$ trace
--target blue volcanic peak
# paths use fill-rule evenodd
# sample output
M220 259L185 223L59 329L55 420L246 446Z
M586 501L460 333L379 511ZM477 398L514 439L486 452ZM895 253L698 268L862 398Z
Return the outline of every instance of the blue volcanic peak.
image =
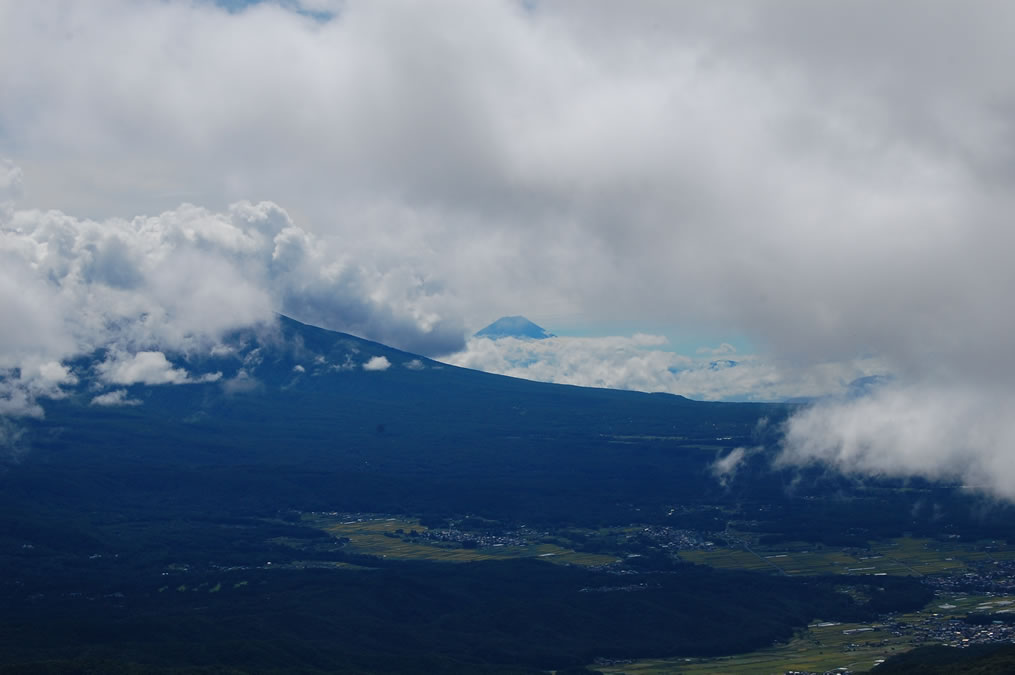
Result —
M556 336L522 316L501 317L476 333L475 337L484 337L495 339L506 337L537 339L544 339Z

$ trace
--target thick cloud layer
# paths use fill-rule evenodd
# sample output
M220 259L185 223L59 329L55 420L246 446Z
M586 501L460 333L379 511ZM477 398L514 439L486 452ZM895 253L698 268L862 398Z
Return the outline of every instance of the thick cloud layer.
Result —
M1011 415L1015 401L1010 391L970 390L955 386L936 388L928 386L890 386L869 396L832 405L818 405L791 418L787 427L782 463L826 462L845 472L891 476L916 475L936 480L959 481L969 487L985 491L1015 501L1015 453L1011 450L1015 435L1015 420Z
M441 320L432 310L445 300L416 288L385 288L385 273L348 261L331 241L324 243L292 223L288 215L275 204L239 202L220 214L187 204L154 217L102 221L80 220L57 211L14 210L8 203L0 229L0 311L5 319L0 344L0 414L41 416L40 397L60 397L60 386L76 382L62 361L101 348L107 349L106 360L98 365L97 376L108 384L181 384L218 379L220 373L191 374L171 364L164 353L209 353L228 331L274 320L276 310L321 325L372 335L406 348L449 350L463 343L460 322ZM96 397L97 405L123 404L125 398ZM19 177L18 171L8 164L7 176Z
M798 3L723 3L721 8L646 3L636 11L606 3L443 2L420 6L351 1L330 21L317 21L268 2L231 14L210 4L103 1L88 4L8 3L1 11L3 60L24 65L0 73L0 147L27 171L25 204L99 218L162 212L188 199L217 210L238 199L275 199L309 232L339 237L348 256L391 273L376 292L404 294L408 286L454 288L470 326L509 311L603 318L659 317L744 331L770 348L807 361L887 353L907 370L977 368L978 354L1003 348L1012 320L994 311L1014 273L1005 256L1015 234L1007 224L1014 96L1006 65L1015 54L1007 30L1015 9L999 4L841 3L814 8Z
M58 260L77 259L72 288L97 287L120 317L138 311L138 288L150 299L150 320L131 322L131 330L181 342L206 319L219 326L256 319L281 306L304 318L426 352L452 351L459 335L504 314L662 321L747 337L786 372L876 356L900 382L896 400L926 425L925 443L947 436L933 402L941 391L969 410L971 429L992 427L994 410L983 402L1011 396L1015 365L1009 353L1015 314L1005 311L1015 282L1012 178L1015 174L1015 89L1008 65L1015 60L1015 4L924 1L659 3L454 1L419 4L344 2L262 3L232 14L210 3L98 0L87 3L5 3L0 6L0 64L0 126L0 152L26 171L0 178L0 189L23 189L20 234L0 273L0 311L18 320L2 335L1 359L26 362L74 352L104 319L64 285L36 282L50 272L65 279L65 270L36 250L42 241ZM790 455L839 459L852 427L829 407L821 412L829 426L811 444L790 433ZM209 316L179 298L201 297L200 309L225 302L224 287L243 300ZM264 198L284 206L293 219L277 226L274 206L230 205ZM990 463L975 444L965 444L968 461ZM143 257L169 243L181 252ZM273 257L279 245L302 263ZM898 471L920 469L917 455ZM216 283L194 283L207 270ZM58 208L78 219L36 209ZM928 445L926 462L942 456Z

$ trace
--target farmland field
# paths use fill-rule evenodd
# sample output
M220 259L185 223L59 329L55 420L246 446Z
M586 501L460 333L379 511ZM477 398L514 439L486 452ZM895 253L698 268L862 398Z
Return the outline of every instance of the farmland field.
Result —
M625 672L634 675L661 675L665 673L681 673L689 675L715 675L722 673L741 675L756 675L781 674L790 669L821 672L843 667L862 672L873 666L877 660L911 647L903 637L894 637L880 626L868 624L845 624L816 622L788 643L746 654L712 659L672 659L646 660L613 666L595 666L603 672L618 675ZM858 633L845 633L845 631L863 630Z
M377 516L344 520L318 516L308 522L328 532L334 536L348 538L350 551L385 558L447 562L464 562L518 558L542 558L552 562L595 567L616 562L617 556L578 552L550 543L529 543L509 545L478 546L474 548L466 548L454 541L443 542L408 536L404 533L414 531L422 535L429 532L428 528L420 524L418 520Z
M786 643L744 654L711 659L645 659L625 663L597 664L592 667L605 673L655 675L664 673L757 675L782 674L788 670L823 671L844 668L865 673L882 660L920 645L961 642L961 637L948 631L948 621L974 613L1010 612L1015 608L1015 596L942 592L921 611L892 617L890 621L861 624L816 621ZM869 550L837 549L813 546L776 549L684 551L679 555L685 560L722 568L759 570L776 567L786 575L842 574L853 575L951 575L966 572L973 563L1014 560L1015 552L1012 547L995 542L979 545L912 538L900 538L882 542L872 542Z
M866 672L882 660L921 645L944 642L926 640L922 629L944 631L949 619L962 617L972 612L1006 611L1008 607L1015 606L1015 597L957 594L940 595L922 611L898 616L889 621L862 624L815 621L787 643L739 655L708 659L673 658L669 659L648 659L610 665L594 665L595 669L614 675L661 675L665 673L681 673L687 675L780 675L788 670L797 670L822 672L845 667L855 672Z
M854 574L928 575L961 571L974 561L1015 559L1015 551L1010 547L995 547L999 550L977 550L976 546L959 543L945 543L928 539L899 538L881 542L872 542L869 550L843 549L816 545L779 548L756 547L749 550L722 548L707 550L682 551L679 556L686 561L728 569L771 570L789 575Z

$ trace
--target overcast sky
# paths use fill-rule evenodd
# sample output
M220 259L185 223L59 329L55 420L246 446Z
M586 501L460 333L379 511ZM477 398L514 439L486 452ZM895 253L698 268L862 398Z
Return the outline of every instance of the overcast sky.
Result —
M562 339L524 357L539 368L515 374L559 381L673 391L703 398L766 399L840 393L857 377L881 374L895 377L872 397L820 406L793 420L785 457L831 461L848 470L959 476L1012 496L1015 474L1015 360L1011 356L1015 179L1015 5L1009 2L484 2L300 2L218 5L185 1L42 2L0 2L0 313L0 368L22 368L21 383L0 395L0 410L20 410L74 375L58 368L69 356L112 341L127 354L208 347L223 330L270 318L274 311L416 351L502 372L517 371L513 344L466 343L465 336L503 314L524 314L548 327L645 324L717 338L699 353L674 354L659 337L624 334L612 343ZM716 369L714 351L737 365Z

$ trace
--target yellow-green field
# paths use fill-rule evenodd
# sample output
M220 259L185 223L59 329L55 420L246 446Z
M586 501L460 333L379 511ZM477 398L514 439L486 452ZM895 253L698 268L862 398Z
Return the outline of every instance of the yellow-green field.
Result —
M916 576L961 571L969 563L982 560L1015 560L1015 549L986 552L961 543L945 543L928 539L901 538L872 544L869 550L845 552L841 549L825 547L756 548L751 551L723 548L706 551L682 551L679 556L686 561L729 569L766 570L776 571L791 575L841 574L859 575L882 574Z
M960 617L972 612L1015 611L1015 598L976 596L957 593L939 596L922 611L892 619L910 627L897 636L892 626L877 624L848 624L816 622L796 635L791 641L750 653L711 659L649 659L611 665L593 664L591 668L615 675L660 675L665 673L755 675L781 674L791 669L820 672L845 667L857 672L867 672L883 659L912 648L926 637L917 637L922 627L937 625L952 616ZM998 545L988 552L973 544L910 538L873 542L868 550L842 549L801 544L778 547L754 547L749 550L719 548L707 551L681 551L681 559L724 568L777 572L793 575L834 574L863 575L918 575L958 573L977 560L1015 560L1015 549ZM347 517L308 513L303 520L336 536L348 538L347 550L387 558L460 562L526 557L538 557L554 562L593 566L617 562L616 556L580 553L556 544L537 542L520 545L484 546L466 549L458 543L421 540L403 534L414 530L422 534L429 530L415 519L380 516ZM566 533L556 540L567 545Z
M840 624L822 625L814 624L788 643L746 654L712 659L672 659L644 660L633 663L610 666L594 666L603 673L639 675L659 675L673 673L682 673L698 675L727 673L733 675L781 675L790 669L822 672L842 667L861 672L870 669L878 660L910 648L904 637L893 637L890 631L877 624ZM874 630L852 633L843 633L869 628Z
M761 555L738 549L719 548L706 551L702 550L680 551L680 558L686 561L701 564L706 564L714 567L758 571L775 571L774 564Z
M916 646L913 634L893 635L893 631L878 624L845 624L816 622L789 642L746 654L712 659L647 659L625 664L595 665L595 669L611 674L652 675L683 673L690 675L757 675L782 674L788 670L823 671L846 667L856 672L869 671L878 661ZM1015 548L999 546L1002 550L979 551L975 545L913 538L901 538L882 542L873 542L867 551L801 546L783 549L684 551L679 555L686 560L726 568L760 570L777 568L787 574L869 574L922 575L960 572L975 561L1015 559ZM976 612L1015 611L1015 597L993 597L954 593L939 596L922 611L896 617L895 621L911 626L927 625Z
M553 544L539 543L517 546L492 546L466 549L455 543L416 541L400 535L393 537L385 534L395 534L400 528L404 532L415 530L420 533L428 531L417 520L386 517L348 521L317 516L311 523L338 537L347 537L350 541L348 549L354 552L397 559L460 562L514 558L541 558L555 563L596 566L617 562L616 556L576 552Z
M745 654L708 659L647 659L625 664L592 666L597 670L614 675L658 675L679 673L689 675L781 675L788 670L820 672L846 667L855 672L869 671L878 661L914 648L912 635L895 636L890 627L880 623L863 624L824 622L816 622L787 643ZM940 621L978 611L995 611L1015 606L1015 597L995 597L954 594L938 598L922 611L896 617L894 621L914 626L930 620L933 614Z

